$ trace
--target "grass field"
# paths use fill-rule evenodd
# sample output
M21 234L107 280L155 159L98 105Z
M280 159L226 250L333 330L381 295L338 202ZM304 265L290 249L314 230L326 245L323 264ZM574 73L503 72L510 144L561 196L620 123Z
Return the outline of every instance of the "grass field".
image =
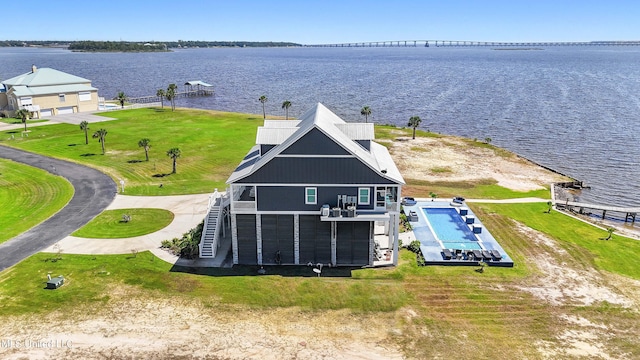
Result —
M67 204L73 196L73 188L69 182L60 177L52 175L42 170L4 159L0 159L0 230L0 243L5 241L27 230L45 220L54 214Z
M4 132L0 137L3 144L34 152L85 164L99 169L110 175L117 183L121 178L126 181L127 195L168 195L202 193L212 192L215 187L224 189L227 178L254 144L257 127L263 123L262 119L254 115L188 109L177 109L174 113L168 109L146 108L142 109L109 112L107 116L119 119L113 121L91 124L89 135L103 127L108 132L105 140L106 154L102 155L100 143L91 137L86 145L83 131L77 126L65 124L33 127L29 137L9 140L10 132ZM172 161L165 153L174 146L180 148L181 156L177 161L177 173L172 175ZM146 163L144 150L138 147L138 141L143 138L151 139L150 159Z
M149 234L159 230L169 225L174 220L174 214L168 210L160 209L144 208L146 209L128 209L108 210L103 212L83 227L74 232L72 235L77 237L110 239L115 238L125 238L139 236ZM128 215L132 218L127 222L123 221L123 215Z
M562 351L581 342L589 345L606 358L640 358L640 344L637 340L640 318L637 308L640 303L640 269L633 260L640 249L640 242L615 235L608 241L600 240L607 232L556 212L546 213L547 204L470 204L473 210L515 262L514 268L487 267L483 273L474 271L476 267L416 266L415 254L402 250L398 267L379 269L323 269L323 277L317 279L308 267L266 267L268 276L256 276L258 267L235 267L231 269L197 269L173 267L147 252L127 255L79 255L39 253L0 273L0 316L7 318L23 315L29 316L74 309L78 313L91 313L104 306L134 297L138 300L183 298L200 303L204 309L231 313L245 309L266 313L275 308L300 308L312 318L322 318L327 311L342 310L356 315L391 314L395 321L389 324L389 339L403 350L409 359L456 358L539 359L575 357L589 358L579 352L545 356L539 351L542 346ZM13 146L90 164L127 181L127 193L151 195L208 192L215 186L220 187L254 141L256 127L263 122L255 116L192 110L163 111L156 108L109 113L121 119L92 126L92 132L102 127L108 130L106 156L100 155L100 144L94 139L85 146L83 133L76 126L58 125L35 128L29 138L9 142ZM596 286L629 296L635 305L629 308L604 300L584 304L575 302L567 294L561 304L554 304L535 295L545 286L557 285L559 289L580 286L581 279L549 278L546 285L540 279L549 277L542 262L552 262L558 269L591 275ZM548 190L521 193L505 189L491 182L469 183L429 183L408 179L408 187L436 192L441 197L460 195L470 198L548 197ZM566 251L562 254L518 229L519 223L538 231ZM172 164L163 152L178 143L184 156L178 160L178 175L167 175ZM44 290L47 275L64 275L68 282L56 291ZM94 226L90 233L113 232L121 215L105 215L106 231ZM142 136L152 139L151 160L147 164L137 142ZM379 137L391 136L383 126ZM123 295L121 287L135 290ZM472 141L472 146L492 146ZM36 174L22 178L43 176Z

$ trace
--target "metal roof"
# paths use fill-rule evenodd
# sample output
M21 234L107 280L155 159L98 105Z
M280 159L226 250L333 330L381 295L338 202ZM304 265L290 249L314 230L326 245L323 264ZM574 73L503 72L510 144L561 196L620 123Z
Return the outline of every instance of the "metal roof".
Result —
M403 179L392 160L389 154L378 147L372 147L376 150L369 152L348 136L339 128L340 124L346 124L343 120L319 102L316 106L310 109L301 116L299 126L291 135L264 155L251 166L245 167L239 171L235 171L226 182L233 183L251 174L259 169L281 153L313 129L317 129L323 133L344 149L381 176L397 183L404 183Z
M32 87L22 86L16 86L12 87L10 91L16 96L32 96L52 94L60 94L80 92L87 91L95 91L98 89L88 85L80 84L71 84L69 85L45 86Z
M198 80L199 81L188 81L183 85L198 86L213 87L213 85L209 84L206 83Z
M57 70L49 68L41 68L6 80L2 82L4 84L8 87L21 85L29 87L77 84L86 84L92 81Z
M334 125L339 129L352 140L371 140L375 139L374 123L339 123Z
M286 127L288 128L280 127L276 128L264 127L259 127L257 130L256 140L256 144L272 145L276 145L280 144L288 138L299 129L296 127Z
M296 127L300 124L300 120L274 120L266 119L268 120L264 120L264 124L263 127L273 128L290 127Z

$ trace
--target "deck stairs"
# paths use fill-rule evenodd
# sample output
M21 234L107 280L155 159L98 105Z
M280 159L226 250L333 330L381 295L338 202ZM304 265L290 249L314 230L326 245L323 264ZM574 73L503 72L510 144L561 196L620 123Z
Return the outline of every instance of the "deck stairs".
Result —
M200 242L200 258L215 258L219 243L220 233L224 225L224 221L223 217L225 208L229 205L229 201L228 197L215 191L211 196L209 203L207 215L205 217L201 241Z

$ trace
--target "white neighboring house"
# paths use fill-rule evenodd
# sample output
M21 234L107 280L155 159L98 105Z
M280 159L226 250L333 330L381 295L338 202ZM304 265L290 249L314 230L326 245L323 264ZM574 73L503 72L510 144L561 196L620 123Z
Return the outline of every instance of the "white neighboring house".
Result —
M91 86L90 80L49 68L38 69L34 64L30 72L0 82L0 110L7 111L11 114L17 110L23 108L28 109L31 113L31 118L42 118L55 115L98 110L98 89Z

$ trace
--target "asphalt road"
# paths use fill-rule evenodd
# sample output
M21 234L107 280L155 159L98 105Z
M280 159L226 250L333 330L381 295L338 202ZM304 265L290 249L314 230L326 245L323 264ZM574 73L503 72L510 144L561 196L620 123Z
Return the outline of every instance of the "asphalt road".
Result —
M87 223L106 208L114 200L117 190L117 185L110 177L97 170L82 165L55 159L0 145L0 157L36 167L65 178L73 185L75 192L69 203L60 211L39 225L7 241L0 245L0 271L12 266L26 258L56 243Z

